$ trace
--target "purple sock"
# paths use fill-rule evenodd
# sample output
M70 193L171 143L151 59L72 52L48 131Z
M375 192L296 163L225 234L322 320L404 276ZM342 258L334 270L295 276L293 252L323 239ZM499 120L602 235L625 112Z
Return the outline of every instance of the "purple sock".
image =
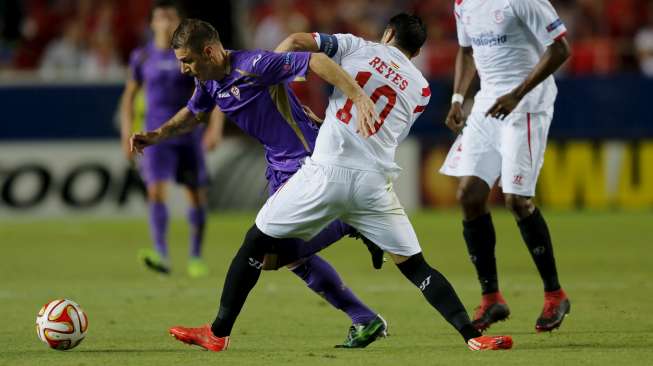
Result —
M168 223L168 212L167 207L164 203L156 202L151 202L149 205L149 218L151 235L157 252L164 258L168 257L167 239L166 239Z
M201 254L201 250L203 239L206 217L206 209L202 206L197 207L191 207L188 211L188 216L187 216L190 227L190 257L199 257Z
M357 324L363 324L367 323L375 318L376 314L359 300L353 292L344 284L336 271L327 261L316 255L313 255L307 259L305 263L292 270L298 276L305 281L309 288L323 297L334 307L343 311L351 318L352 323Z

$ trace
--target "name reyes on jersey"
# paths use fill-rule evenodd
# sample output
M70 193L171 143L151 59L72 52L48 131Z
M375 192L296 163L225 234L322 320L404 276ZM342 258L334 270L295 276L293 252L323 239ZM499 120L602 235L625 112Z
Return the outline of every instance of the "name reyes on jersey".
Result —
M374 57L369 61L369 65L380 74L397 86L403 91L408 87L409 81L406 79L399 73L395 70L395 66L398 70L399 67L393 62L387 63L379 57Z

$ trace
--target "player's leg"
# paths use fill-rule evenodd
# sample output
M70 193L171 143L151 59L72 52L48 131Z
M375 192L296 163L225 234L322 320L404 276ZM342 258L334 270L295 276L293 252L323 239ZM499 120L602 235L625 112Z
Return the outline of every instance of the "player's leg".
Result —
M187 218L190 230L189 247L189 261L187 269L189 276L194 278L207 276L209 271L208 267L201 257L201 253L204 236L207 212L208 196L207 186L209 181L207 172L202 144L198 141L193 144L188 144L177 146L178 162L176 177L177 181L185 186L189 205L187 214Z
M310 239L306 241L297 240L286 242L282 251L276 254L280 263L286 264L292 262L289 266L293 273L303 280L310 289L326 300L334 307L346 313L353 323L344 346L349 347L363 347L372 342L376 337L376 331L385 334L385 322L356 296L345 284L331 264L319 256L313 254L325 248L347 235L356 232L353 228L339 220L334 220ZM319 168L308 161L306 166L298 174L303 182L314 181L315 177L309 177L306 171L313 171L328 184L328 177ZM268 171L271 186L274 190L290 178L277 171L273 176ZM286 204L278 214L282 217L294 211ZM273 211L277 209L265 207L262 212ZM315 215L308 210L304 216L311 217ZM321 197L316 196L314 202L321 202ZM303 204L302 210L307 210L308 205ZM284 187L283 189L293 189L293 187ZM283 233L287 233L287 229L283 228ZM264 212L260 217L268 215ZM260 220L264 223L268 220ZM283 226L283 221L279 220Z
M203 187L199 188L191 187L187 187L187 193L189 205L187 216L190 231L189 246L189 261L187 270L189 275L194 278L203 277L207 276L209 272L208 267L201 257L205 230L207 211L207 189Z
M548 131L552 113L518 113L510 117L521 123L510 123L506 125L502 140L502 186L506 200L506 206L511 212L517 221L522 237L538 270L544 286L545 300L544 308L536 323L536 331L550 331L560 326L565 316L570 311L570 303L559 282L550 232L544 218L538 208L534 204L532 198L535 193L535 187L543 161Z
M168 249L167 236L169 220L168 208L166 204L168 183L174 176L175 157L169 146L165 145L157 145L145 149L141 163L141 173L146 183L147 189L149 220L150 231L154 246L154 250L150 249L143 249L139 251L139 257L149 269L161 273L170 273L170 268L168 254Z
M363 303L343 281L333 266L327 261L318 255L312 255L288 266L291 271L305 282L312 291L323 298L335 308L344 312L350 318L352 325L343 346L347 348L356 348L368 345L375 337L368 337L369 331L376 331L377 327L384 327L380 332L385 335L386 324L379 315Z
M198 345L208 350L219 352L226 349L229 343L229 337L236 320L249 294L257 282L260 275L264 254L274 249L277 244L283 245L280 241L263 234L254 224L247 233L242 245L234 257L229 267L222 290L219 309L216 317L212 324L196 328L181 327L179 326L170 328L169 332L176 338L184 343Z
M297 242L295 239L280 239L275 237L292 236L307 240L325 228L337 215L330 204L339 193L333 190L347 192L349 185L336 182L329 182L325 174L315 165L305 166L288 181L285 186L270 197L257 216L257 223L248 232L243 244L230 265L221 297L219 310L214 322L210 328L189 328L177 327L171 328L170 332L180 340L187 343L198 344L210 350L222 350L228 342L228 337L249 293L255 285L260 275L264 254L277 252ZM382 320L373 334L365 334L365 338L373 340L386 327ZM274 237L267 234L263 230L269 231ZM299 201L296 197L303 197Z
M453 145L441 170L445 174L460 177L457 198L461 205L463 213L463 235L470 259L474 266L481 286L482 297L480 305L476 309L473 322L476 328L483 331L496 322L506 319L509 315L509 309L499 290L495 252L496 236L488 204L488 199L491 189L500 173L501 165L501 157L492 140L496 137L498 121L488 120L482 115L472 113L462 134Z
M389 253L403 275L420 290L425 298L461 335L466 342L475 339L491 349L508 348L512 345L509 337L491 338L482 338L480 333L472 324L464 307L452 286L444 276L425 261L414 230L390 185L386 185L383 181L384 177L370 173L361 173L368 176L356 181L357 191L357 196L354 200L357 204L342 218L362 233L376 242L383 249Z
M473 323L476 328L483 331L490 327L493 323L507 319L510 311L499 289L495 252L496 236L488 204L488 200L490 192L490 187L487 182L476 176L466 176L461 178L457 194L458 199L463 209L463 235L470 259L475 268L480 285L482 294L481 303L476 309L473 319Z
M367 248L372 260L372 264L375 269L380 269L384 262L384 252L378 246L358 232L352 227L339 220L335 220L313 238L307 242L299 241L295 247L290 246L285 248L283 255L278 254L266 254L264 261L263 270L275 270L317 253L330 246L346 236L361 240Z
M339 220L335 220L324 229L307 242L298 243L295 247L287 246L285 250L285 257L281 257L270 255L266 255L263 268L265 270L274 270L294 262L302 258L306 258L324 249L338 241L345 236L353 237L362 241L366 246L371 256L373 267L377 269L381 268L384 260L383 251L371 241L362 235L353 228ZM273 195L294 173L279 171L268 167L266 171L266 178L269 183L269 187L270 195Z

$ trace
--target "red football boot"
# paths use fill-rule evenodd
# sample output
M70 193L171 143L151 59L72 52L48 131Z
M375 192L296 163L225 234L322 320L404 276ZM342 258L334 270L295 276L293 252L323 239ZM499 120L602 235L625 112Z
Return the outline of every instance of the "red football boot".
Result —
M510 311L500 292L497 292L483 295L481 305L477 308L471 324L478 330L482 332L489 328L494 323L505 320L509 317Z
M210 325L207 324L201 327L193 328L180 327L180 326L170 328L169 332L173 337L182 342L191 345L197 345L207 350L217 352L226 350L229 344L229 337L217 337L212 333Z
M506 350L512 348L513 342L511 336L482 336L470 339L467 343L469 349L474 351L495 350Z
M535 328L537 332L541 332L552 331L560 326L566 315L570 313L570 302L565 293L562 289L555 291L545 292L545 301L542 313L537 320Z

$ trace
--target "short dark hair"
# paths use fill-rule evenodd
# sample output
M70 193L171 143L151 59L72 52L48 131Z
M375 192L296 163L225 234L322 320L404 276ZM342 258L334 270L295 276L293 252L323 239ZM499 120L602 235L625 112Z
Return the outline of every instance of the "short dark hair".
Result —
M181 22L173 34L171 44L173 49L187 48L196 53L201 53L203 49L207 44L220 41L219 35L216 29L209 23L201 20L188 18L181 21Z
M152 18L153 13L155 9L160 8L171 8L175 9L180 18L184 18L186 14L183 8L178 1L174 0L155 0L152 5L152 7L150 13L150 18Z
M425 42L427 37L427 29L421 18L415 15L410 15L403 12L392 17L389 21L387 27L393 29L395 32L395 42L400 47L414 55L422 46Z

